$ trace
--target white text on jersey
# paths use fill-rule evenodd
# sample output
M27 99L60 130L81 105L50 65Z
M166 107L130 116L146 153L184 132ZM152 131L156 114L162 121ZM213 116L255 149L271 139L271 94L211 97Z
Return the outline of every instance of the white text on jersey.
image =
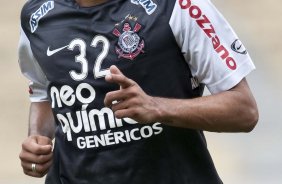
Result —
M233 57L231 57L229 52L224 45L221 44L221 41L216 32L212 24L206 15L203 14L201 9L197 6L192 4L191 0L179 0L180 7L185 10L186 8L191 18L195 19L198 25L211 40L214 50L218 53L221 58L226 64L228 68L232 70L236 70L237 66L236 62Z
M54 1L48 1L46 2L40 6L40 7L37 11L32 14L30 18L30 22L31 32L34 33L38 27L39 20L43 17L51 10L54 8Z
M80 83L75 89L68 85L64 85L60 87L52 86L50 90L50 94L52 102L52 108L61 108L74 106L77 102L82 104L81 108L74 112L67 112L55 114L55 116L60 123L62 130L66 135L67 141L75 141L79 149L86 149L102 147L120 144L128 143L132 141L137 141L161 134L163 130L161 123L157 122L139 127L131 127L134 125L139 123L134 120L129 118L117 119L114 114L114 113L110 108L104 107L100 109L88 109L89 104L94 103L97 94L95 89L89 83ZM88 91L88 95L84 96L82 91ZM83 136L79 133L84 133Z
M156 4L151 0L131 0L131 3L138 5L140 4L146 11L147 14L150 15L156 10L157 6L157 4Z

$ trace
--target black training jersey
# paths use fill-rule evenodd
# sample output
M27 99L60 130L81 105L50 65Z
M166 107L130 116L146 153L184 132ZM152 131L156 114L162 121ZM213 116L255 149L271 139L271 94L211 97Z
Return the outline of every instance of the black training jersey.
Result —
M209 0L112 0L94 7L81 7L73 0L30 0L23 7L21 17L21 37L19 49L20 65L23 73L30 81L30 98L32 102L50 101L57 125L55 137L54 161L46 179L46 184L186 184L190 183L205 184L213 184L222 183L215 169L207 148L204 136L202 131L165 126L160 122L155 122L151 124L141 124L129 118L117 119L111 109L103 105L104 97L107 92L119 89L118 85L106 83L104 78L109 72L109 67L114 64L128 77L137 82L146 93L152 96L171 98L194 98L202 95L204 84L213 94L232 88L255 68L246 50L226 21Z

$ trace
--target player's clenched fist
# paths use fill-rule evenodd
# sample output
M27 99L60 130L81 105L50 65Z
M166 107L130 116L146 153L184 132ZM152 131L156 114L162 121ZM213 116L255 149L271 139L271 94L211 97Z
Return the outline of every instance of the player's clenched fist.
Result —
M52 140L49 138L44 136L40 136L36 135L37 136L29 136L22 144L22 149L20 155L19 155L21 162L22 167L25 174L30 176L37 177L43 177L48 171L52 163L52 159L53 155L52 150Z
M126 117L131 118L138 122L143 123L151 123L156 121L160 115L158 109L159 106L157 102L157 98L152 97L146 94L136 82L124 76L122 72L115 66L110 66L110 74L105 77L107 82L116 83L120 86L120 89L118 90L107 93L104 100L105 106L111 107L117 118L124 118Z

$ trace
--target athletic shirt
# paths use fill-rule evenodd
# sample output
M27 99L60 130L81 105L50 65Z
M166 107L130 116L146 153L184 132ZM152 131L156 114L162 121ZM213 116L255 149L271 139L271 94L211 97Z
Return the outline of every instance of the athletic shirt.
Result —
M222 183L217 173L207 148L203 131L167 126L161 122L156 122L149 124L141 124L129 118L117 119L111 109L103 105L104 97L107 92L118 90L119 86L115 84L107 83L104 78L109 72L109 67L114 64L129 78L137 82L148 95L169 98L188 99L202 96L204 85L214 94L228 90L236 85L249 73L255 68L244 46L226 21L209 0L114 0L92 7L81 7L73 0L30 0L24 5L21 15L21 33L19 49L19 62L23 73L30 81L30 98L32 102L50 101L57 126L55 134L54 160L46 178L46 184L184 184L213 184Z

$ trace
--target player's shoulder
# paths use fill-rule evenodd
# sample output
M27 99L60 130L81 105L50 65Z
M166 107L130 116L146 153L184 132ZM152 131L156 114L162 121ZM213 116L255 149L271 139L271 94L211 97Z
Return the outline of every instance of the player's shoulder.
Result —
M42 10L47 9L53 6L54 5L54 1L52 0L28 0L28 2L27 0L22 8L21 13L21 17L22 21L23 19L28 17L29 16L33 13L37 11L36 10L40 9L41 5L42 6Z
M148 6L149 6L149 2L152 2L156 4L160 7L173 7L177 1L180 1L178 0L144 0L146 1L139 0L141 1Z
M131 3L138 5L140 5L146 10L147 14L152 15L156 14L158 15L162 14L161 15L165 14L166 15L170 14L170 13L178 0L129 0L127 1L131 1Z
M56 3L56 7L59 3L60 4L64 6L72 6L74 5L73 1L75 0L27 0L23 6L22 8L21 15L25 15L28 16L32 14L32 13L36 13L37 15L42 14L49 11L50 9L54 9Z
M193 9L197 9L199 6L199 8L208 10L215 5L210 1L212 0L130 0L130 1L142 3L145 7L149 9L156 5L158 9L162 12L170 13L171 11L175 9L178 10L180 6L181 9L187 9L187 7L193 7Z
M34 8L40 5L40 4L44 4L44 3L53 1L54 3L54 0L27 0L24 4L23 8L22 9L22 10L26 10Z
M27 25L32 25L32 24L36 25L41 18L45 16L49 12L53 9L54 9L55 3L56 2L61 0L28 0L24 5L21 11L21 26L24 28L29 26ZM31 32L33 32L32 29Z
M143 6L145 8L149 10L152 9L159 8L163 7L174 6L177 1L180 1L178 0L127 0L134 4Z

